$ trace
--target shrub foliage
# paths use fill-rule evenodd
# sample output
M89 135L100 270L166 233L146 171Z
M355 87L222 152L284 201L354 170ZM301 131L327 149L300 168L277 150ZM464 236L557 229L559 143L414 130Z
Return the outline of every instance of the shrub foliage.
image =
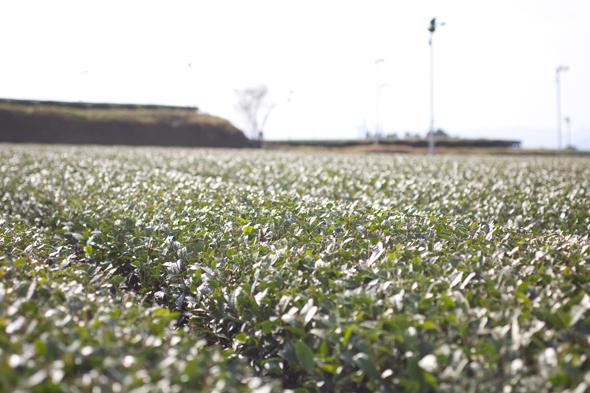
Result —
M453 156L435 157L215 150L5 146L0 151L0 391L106 392L253 391L260 393L290 389L298 392L523 391L587 390L590 383L590 277L587 266L590 261L590 160L582 158L536 158Z

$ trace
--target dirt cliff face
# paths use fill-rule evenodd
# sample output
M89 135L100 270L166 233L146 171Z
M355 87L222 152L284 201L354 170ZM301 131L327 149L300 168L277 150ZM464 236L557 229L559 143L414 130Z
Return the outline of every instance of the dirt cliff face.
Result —
M0 100L0 142L27 143L95 144L106 145L140 145L198 147L257 147L256 142L251 141L238 129L226 120L205 114L199 114L195 108L172 107L149 105L132 105L44 102L12 100Z

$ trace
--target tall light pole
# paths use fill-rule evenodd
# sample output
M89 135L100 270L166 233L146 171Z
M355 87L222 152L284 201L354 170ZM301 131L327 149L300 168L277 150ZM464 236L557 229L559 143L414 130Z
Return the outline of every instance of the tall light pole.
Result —
M558 136L558 151L562 151L561 140L561 125L562 121L561 114L560 88L560 72L568 70L568 67L560 66L556 70L556 76L557 98L557 122L558 130L557 128Z
M434 147L435 143L434 138L434 121L433 98L433 33L435 32L437 24L436 22L436 18L433 18L430 23L430 25L428 29L430 33L430 38L429 42L431 55L430 57L431 61L431 98L430 102L431 110L431 117L429 137L429 154L434 156ZM442 26L446 24L444 22L440 24Z
M186 63L188 71L187 81L189 82L186 84L190 86L190 83L192 79L192 70L193 70L191 61L190 63L189 61L188 63ZM192 106L196 108L195 111L199 113L198 106L193 100L194 103L189 103L188 107L190 107Z
M572 147L571 142L571 128L570 117L565 117L564 120L566 122L567 128L567 143L566 148L568 147Z
M380 93L382 86L380 82L378 69L380 68L377 66L385 61L382 59L376 59L375 62L375 67L376 89L376 98L375 121L374 140L374 144L378 144L380 131L379 108L379 103Z

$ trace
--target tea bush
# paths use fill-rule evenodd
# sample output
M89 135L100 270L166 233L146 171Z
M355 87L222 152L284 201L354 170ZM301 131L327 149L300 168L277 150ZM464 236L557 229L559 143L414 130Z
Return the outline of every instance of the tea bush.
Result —
M516 392L565 390L584 392L590 385L590 277L587 265L590 261L590 159L536 157L359 155L301 152L17 146L3 145L0 150L1 197L0 212L0 389L7 391L105 392L252 391L260 393L284 390L329 392L476 391Z

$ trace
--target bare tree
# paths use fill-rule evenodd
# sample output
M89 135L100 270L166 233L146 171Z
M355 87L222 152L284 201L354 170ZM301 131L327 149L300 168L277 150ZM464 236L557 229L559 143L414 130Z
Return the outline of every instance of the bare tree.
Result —
M238 100L235 108L245 119L248 124L250 134L252 138L262 141L264 128L266 122L271 112L274 108L275 104L269 101L268 94L268 89L266 85L261 85L254 87L249 87L242 90L235 90Z

